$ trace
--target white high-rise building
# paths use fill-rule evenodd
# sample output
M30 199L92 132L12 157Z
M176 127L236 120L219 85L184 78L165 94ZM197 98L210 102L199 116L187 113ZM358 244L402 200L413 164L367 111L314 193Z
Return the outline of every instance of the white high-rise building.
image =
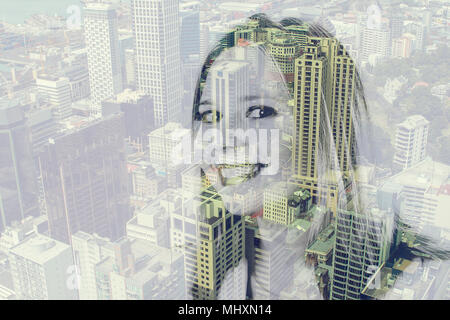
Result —
M132 0L133 30L135 38L136 62L136 85L138 89L152 96L154 102L155 118L155 123L161 126L171 121L178 121L181 108L181 102L183 91L180 53L179 24L179 5L178 0Z
M78 271L78 276L79 296L80 300L98 300L98 294L96 284L95 266L108 257L114 257L114 249L109 239L101 237L97 235L91 235L81 231L79 231L72 236L72 245Z
M72 252L71 247L64 243L45 236L36 234L10 249L9 256L12 277L16 294L19 299L54 300L71 300L77 298L77 290L76 283L69 277L76 277Z
M428 137L429 123L423 116L419 115L409 116L404 122L397 125L395 141L395 146L396 152L394 158L394 164L402 169L408 168L416 164L424 159L426 155L427 137Z
M360 61L365 62L382 59L389 56L391 52L391 34L389 29L385 27L381 26L378 28L364 27L362 31L362 36L360 52Z
M71 93L71 88L70 83L68 78L59 77L48 75L40 75L36 80L36 84L39 92L45 100L53 106L53 115L56 121L62 120L67 118L71 116L72 112L71 107L72 102Z
M200 58L200 17L199 2L189 2L185 3L180 3L180 46L181 58L183 62L188 61L190 56L194 56L198 61Z
M121 73L119 44L117 20L116 12L113 5L104 3L87 3L84 12L84 26L88 61L89 75L91 90L92 112L96 114L101 114L101 102L106 99L122 91L122 77Z
M245 123L247 107L248 102L241 98L248 97L250 93L249 75L250 73L250 64L245 61L226 61L216 62L212 67L205 87L211 88L211 95L210 100L220 114L223 120L219 122L218 126L225 138L230 129L239 128L247 129L247 124Z

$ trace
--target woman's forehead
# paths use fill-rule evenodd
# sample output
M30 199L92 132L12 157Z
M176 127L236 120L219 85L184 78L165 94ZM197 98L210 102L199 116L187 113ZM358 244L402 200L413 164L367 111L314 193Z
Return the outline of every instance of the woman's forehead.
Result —
M245 46L237 46L225 49L214 61L212 64L206 80L205 86L211 86L211 81L215 78L211 75L215 75L223 68L230 63L240 62L248 65L247 71L255 76L255 72L260 72L256 84L258 85L257 94L260 97L270 98L276 100L287 99L291 96L285 83L285 79L277 63L270 54L262 45L254 44ZM250 98L255 98L255 94L252 94Z

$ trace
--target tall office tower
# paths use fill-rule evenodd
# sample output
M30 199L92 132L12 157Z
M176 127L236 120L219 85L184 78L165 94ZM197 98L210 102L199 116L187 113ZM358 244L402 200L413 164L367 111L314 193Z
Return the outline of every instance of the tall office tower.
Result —
M394 226L394 219L393 215L380 210L376 208L371 208L365 213L357 213L353 211L338 211L335 231L336 238L333 255L331 288L330 293L330 299L335 300L360 299L361 292L371 277L376 275L377 270L386 262L389 256L391 238Z
M189 57L196 56L197 59L200 59L200 19L199 2L189 2L187 3L181 3L179 12L180 16L180 41L181 61L185 62L189 60Z
M180 55L182 63L183 83L183 90L184 88L182 103L183 108L182 110L183 114L187 114L191 112L191 108L200 71L202 61L200 55L200 17L199 2L187 2L185 3L180 3ZM181 119L186 127L190 127L190 121L187 117Z
M389 29L384 26L380 26L379 28L372 28L367 26L362 29L362 39L359 58L363 62L375 62L389 56L391 51L391 33Z
M246 102L242 100L242 97L246 97L250 95L250 85L249 81L250 69L250 64L243 61L217 61L210 69L206 87L211 88L209 92L205 92L203 99L210 100L212 104L220 114L222 119L217 126L224 138L228 136L229 130L237 128L247 129L245 110L247 110Z
M70 243L72 234L80 230L90 233L94 233L114 239L124 235L126 222L129 218L128 197L128 180L126 168L124 141L124 122L122 114L114 114L104 118L86 122L58 137L51 143L46 146L40 157L49 223L50 234L53 238Z
M120 61L119 41L116 11L112 5L104 3L87 3L84 12L84 27L87 51L89 76L91 90L92 109L92 113L97 114L101 114L101 102L106 99L122 91L122 79Z
M125 130L125 136L131 145L136 146L139 151L146 150L147 148L147 136L151 130L155 128L154 119L154 107L152 99L150 96L142 92L125 89L124 91L102 102L102 114L106 116L113 113L120 112L124 112Z
M77 295L76 284L72 283L70 278L74 262L71 247L68 245L45 236L35 234L9 250L9 255L10 263L15 292L19 299L42 300L70 300L77 299Z
M247 268L244 256L245 249L244 234L244 223L239 214L234 215L227 211L218 193L211 187L205 189L200 193L184 200L182 210L171 215L171 245L184 254L186 297L190 299L202 300L207 299L245 299L246 293L246 280Z
M54 76L48 75L40 75L36 80L36 84L39 92L45 100L47 100L53 107L53 113L55 120L59 121L67 118L71 116L72 112L71 107L72 101L71 92L71 88L70 83L68 78L62 78Z
M261 220L258 222L253 218L245 216L245 253L248 263L248 280L247 295L248 299L265 300L280 299L280 294L282 290L291 284L294 276L294 252L289 249L286 245L287 230L284 226Z
M328 178L328 170L334 170L344 172L350 170L355 155L353 150L354 130L351 119L351 110L357 98L355 94L355 64L346 51L335 39L325 38L308 37L308 42L305 48L305 53L295 61L295 71L294 94L295 99L294 120L294 143L292 159L293 171L293 181L302 188L309 190L315 201L319 198L324 199L330 208L335 209L337 198L335 182L330 174ZM329 158L337 157L337 164L318 156L320 151L327 153L333 152ZM334 148L329 147L334 141ZM332 134L333 141L329 141Z
M75 262L78 274L78 282L79 300L96 300L99 298L96 284L95 266L102 261L110 257L114 257L114 249L113 245L108 238L104 238L97 235L92 235L82 231L78 231L72 235L72 240L71 240Z
M153 97L155 108L155 120L159 127L171 121L178 121L180 117L181 102L183 91L181 72L179 21L179 15L178 0L133 0L131 8L133 19L133 29L135 41L137 88Z
M147 241L140 239L131 240L126 238L123 238L111 244L114 250L114 256L106 258L95 265L96 285L98 293L98 299L129 300L178 300L184 298L184 280L183 257L181 253L173 252L167 248L162 248L152 244Z
M424 159L426 155L426 150L429 127L429 122L422 115L414 115L409 117L403 122L397 125L395 140L395 147L396 151L393 162L395 166L402 170L413 166Z
M38 212L37 191L35 181L35 176L29 130L26 125L25 118L18 101L5 98L0 99L0 148L1 152L0 163L0 232L2 231L14 221L19 221L29 215L36 215Z

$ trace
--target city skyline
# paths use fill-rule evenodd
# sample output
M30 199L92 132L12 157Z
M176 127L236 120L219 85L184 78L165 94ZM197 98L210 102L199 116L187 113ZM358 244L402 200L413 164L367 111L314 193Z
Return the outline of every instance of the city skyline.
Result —
M245 3L225 1L137 0L122 1L106 0L67 3L65 15L42 14L24 15L21 25L0 17L0 272L0 299L53 300L295 300L450 299L450 152L450 81L446 59L450 7L442 1L389 2L256 0Z

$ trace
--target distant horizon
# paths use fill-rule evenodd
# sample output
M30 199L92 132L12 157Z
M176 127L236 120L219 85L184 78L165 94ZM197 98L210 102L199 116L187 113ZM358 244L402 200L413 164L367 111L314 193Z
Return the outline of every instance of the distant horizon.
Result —
M81 5L80 0L16 0L14 1L2 2L0 5L0 22L4 21L4 22L12 24L23 24L25 20L29 18L34 14L45 14L52 15L57 14L65 17L68 15L66 11L69 6L74 5Z

